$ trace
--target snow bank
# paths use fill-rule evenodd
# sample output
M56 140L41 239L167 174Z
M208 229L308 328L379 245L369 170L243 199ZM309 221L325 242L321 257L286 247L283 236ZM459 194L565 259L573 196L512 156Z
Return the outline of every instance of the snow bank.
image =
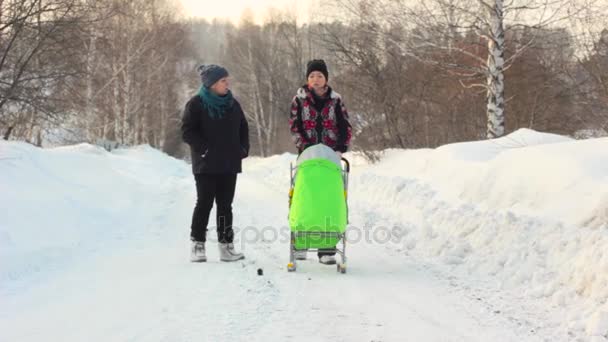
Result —
M137 235L142 229L141 224L151 216L160 214L150 211L156 208L150 189L157 189L157 193L170 192L189 171L188 165L148 146L140 146L128 149L119 149L110 153L99 147L84 144L47 149L40 149L25 143L1 141L0 146L0 207L4 209L0 224L0 283L11 279L11 286L1 288L6 291L34 284L53 272L60 271L75 258L80 258L104 248L109 241L126 240Z
M434 150L388 151L384 160L376 165L354 171L351 194L360 202L356 209L385 214L380 223L400 226L403 234L401 244L405 253L442 262L462 278L476 276L495 281L502 290L523 294L525 298L545 300L549 306L563 309L571 314L562 325L565 331L585 329L588 336L608 336L608 328L605 323L608 299L608 138L577 141L563 137L526 130L521 130L501 139L446 145Z

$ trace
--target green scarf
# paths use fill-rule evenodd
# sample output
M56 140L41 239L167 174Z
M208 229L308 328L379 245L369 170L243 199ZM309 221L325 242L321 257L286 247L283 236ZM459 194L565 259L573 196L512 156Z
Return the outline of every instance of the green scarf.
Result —
M212 92L207 88L203 85L199 90L198 95L201 97L203 104L207 110L210 118L214 119L218 119L223 118L227 110L228 110L232 107L234 100L230 89L225 96L220 96Z

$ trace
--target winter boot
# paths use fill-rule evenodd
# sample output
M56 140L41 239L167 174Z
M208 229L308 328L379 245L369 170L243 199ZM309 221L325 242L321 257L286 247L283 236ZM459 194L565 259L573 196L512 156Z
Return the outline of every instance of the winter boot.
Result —
M219 243L220 260L222 261L229 262L237 261L245 258L243 254L239 253L234 250L234 244L232 243Z
M192 241L191 246L191 256L190 258L191 262L206 262L207 260L205 252L205 242L197 241Z
M332 265L336 264L336 259L334 255L321 255L323 256L319 257L319 262L326 265Z
M295 254L295 259L298 260L306 260L307 258L307 251L305 250L297 250L293 253Z

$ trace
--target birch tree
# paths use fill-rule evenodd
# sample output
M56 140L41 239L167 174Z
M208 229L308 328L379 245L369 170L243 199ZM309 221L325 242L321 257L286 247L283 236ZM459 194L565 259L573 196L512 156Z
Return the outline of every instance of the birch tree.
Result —
M346 10L347 15L360 21L370 23L369 28L384 35L400 47L402 54L414 57L421 61L438 65L460 77L463 85L468 88L483 88L486 92L487 138L495 138L503 135L505 131L505 72L529 46L535 42L535 37L517 47L511 56L505 57L506 47L508 43L505 39L509 30L516 30L524 28L543 28L565 21L581 9L573 7L574 2L567 0L546 1L541 0L425 0L414 3L403 0L370 2L354 0L339 0L340 5ZM401 26L405 28L405 36L397 36L387 33L386 27ZM437 50L443 52L441 59L432 58ZM482 51L476 48L486 45ZM479 82L483 78L486 82Z
M267 156L274 152L276 145L277 130L285 127L279 125L279 118L284 116L280 113L287 113L288 101L285 96L288 85L283 73L287 66L283 57L282 43L279 38L279 24L270 22L261 27L255 24L245 16L236 34L230 37L228 53L231 60L231 68L235 73L235 87L242 99L246 115L252 125L252 132L255 137L255 144L261 156Z

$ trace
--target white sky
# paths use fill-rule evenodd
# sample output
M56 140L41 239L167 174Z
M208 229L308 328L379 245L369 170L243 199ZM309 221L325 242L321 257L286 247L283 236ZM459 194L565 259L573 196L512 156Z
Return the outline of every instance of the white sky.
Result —
M228 19L237 25L243 13L246 9L250 9L254 16L254 20L258 23L262 23L267 16L270 8L274 8L284 12L286 11L291 14L298 13L298 21L308 21L310 4L317 1L311 0L179 0L182 4L185 17L201 17L210 20L215 18Z

